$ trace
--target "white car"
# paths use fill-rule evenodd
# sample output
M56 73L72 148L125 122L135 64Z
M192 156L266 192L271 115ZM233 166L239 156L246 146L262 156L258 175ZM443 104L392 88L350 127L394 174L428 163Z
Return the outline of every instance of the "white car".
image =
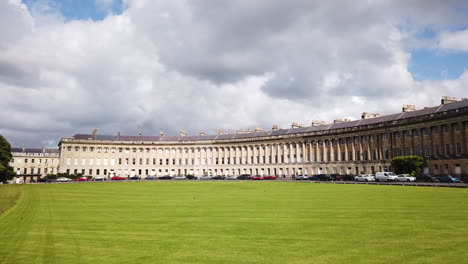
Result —
M390 172L378 172L375 174L375 178L377 182L381 181L385 182L392 181L398 181L398 176L394 174L396 173Z
M416 178L410 175L406 174L401 174L399 175L398 176L398 181L405 182L412 182L416 181Z
M208 175L204 175L199 179L204 180L211 180L211 176Z
M228 177L227 175L225 179L228 180L236 180L236 177L229 175Z
M186 180L187 179L186 176L176 176L172 179L177 180Z
M64 177L60 177L56 179L56 182L71 182L72 180L70 178Z
M97 177L93 178L93 181L105 181L106 180L105 177L101 176L95 176Z
M376 181L375 180L375 179L374 175L370 174L364 174L360 175L357 175L354 179L355 181L370 182Z

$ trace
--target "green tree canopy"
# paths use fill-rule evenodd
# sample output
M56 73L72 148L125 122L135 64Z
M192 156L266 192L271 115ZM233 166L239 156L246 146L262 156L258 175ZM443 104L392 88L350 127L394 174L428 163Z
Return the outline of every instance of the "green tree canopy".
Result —
M418 174L422 173L425 162L424 158L419 156L400 156L392 158L391 163L392 166L396 174L410 174L414 176Z
M9 164L12 158L11 150L11 146L9 142L1 135L0 136L0 182L4 182L13 178L15 174L13 169Z

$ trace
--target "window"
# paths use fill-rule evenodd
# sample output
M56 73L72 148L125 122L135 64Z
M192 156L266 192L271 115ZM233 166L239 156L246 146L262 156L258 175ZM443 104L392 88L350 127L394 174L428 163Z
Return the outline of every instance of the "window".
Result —
M425 146L424 149L424 153L425 157L429 157L430 155L430 146Z
M402 154L401 150L402 149L398 148L396 150L396 156L401 156Z
M66 160L66 165L71 165L71 158L67 157ZM27 159L25 159L25 163L27 163Z
M390 157L390 152L388 147L384 147L384 159L389 159Z
M460 143L456 143L456 154L458 157L461 153L461 144Z
M413 129L413 135L414 137L418 137L419 135L419 130L417 129Z
M436 144L435 147L435 155L436 157L440 155L440 148L438 144Z
M382 140L384 141L388 141L388 134L386 133L384 134L382 134Z
M395 131L395 137L399 139L400 137L401 139L401 132L397 131L396 133Z
M411 154L411 149L408 147L406 147L405 150L405 154L406 156L410 156Z
M432 128L432 131L434 134L438 134L439 132L439 127L436 126Z
M445 154L446 156L450 155L450 144L446 144L445 149Z
M429 129L425 128L423 128L423 135L425 136L429 136Z
M415 146L414 153L414 155L419 156L420 155L420 151L419 146Z
M444 133L448 133L449 132L449 128L448 125L444 125L443 127L444 131Z
M455 126L455 132L460 132L461 128L461 127L460 123L456 123Z

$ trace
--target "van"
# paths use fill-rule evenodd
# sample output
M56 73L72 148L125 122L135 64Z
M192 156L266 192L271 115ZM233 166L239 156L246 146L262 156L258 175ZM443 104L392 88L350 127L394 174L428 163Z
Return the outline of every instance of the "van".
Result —
M398 176L394 174L396 173L390 172L376 172L375 175L375 179L377 182L382 181L386 182L389 181L398 181Z

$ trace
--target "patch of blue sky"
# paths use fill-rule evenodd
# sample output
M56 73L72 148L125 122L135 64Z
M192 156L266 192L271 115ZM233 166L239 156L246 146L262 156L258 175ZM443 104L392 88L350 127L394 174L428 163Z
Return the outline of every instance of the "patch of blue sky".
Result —
M50 5L53 9L57 9L60 13L67 21L76 20L92 20L97 21L102 20L106 17L111 14L122 14L124 7L122 0L103 1L95 0L22 0L25 5L30 9L33 9L35 4L43 4ZM102 5L97 2L109 2L109 5Z
M425 49L419 49L411 51L411 59L409 69L415 79L420 81L423 80L435 80L456 79L466 70L468 70L468 52L440 51Z

